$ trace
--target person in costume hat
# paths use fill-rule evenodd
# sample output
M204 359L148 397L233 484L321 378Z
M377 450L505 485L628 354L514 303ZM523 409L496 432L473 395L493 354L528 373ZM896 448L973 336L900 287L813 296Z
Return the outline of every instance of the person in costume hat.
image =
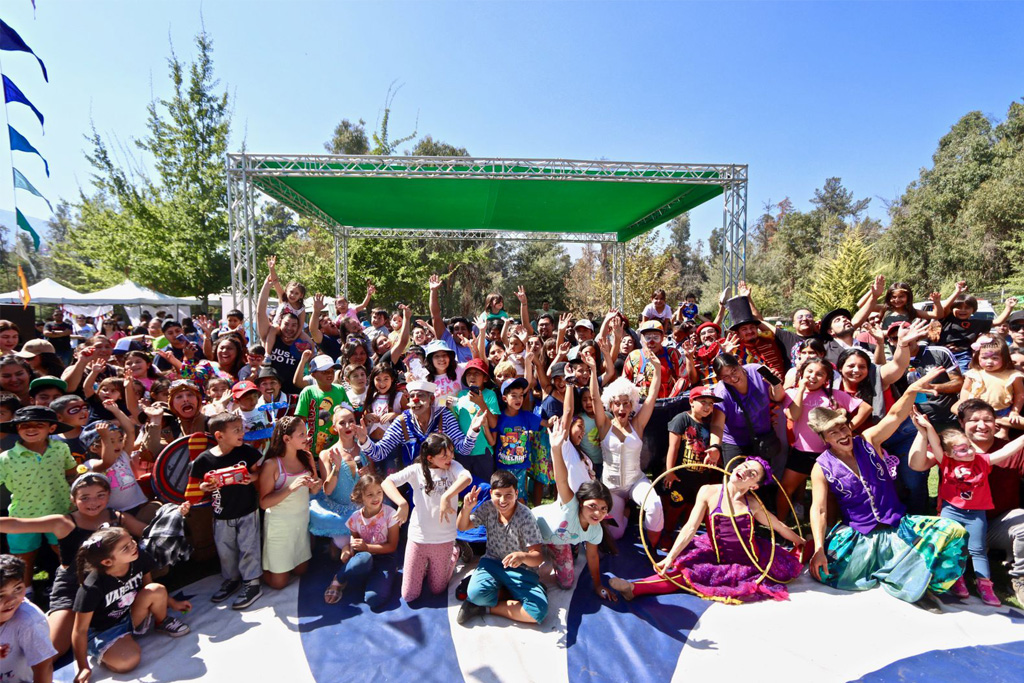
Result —
M416 357L409 359L409 371L407 375L408 408L390 425L381 439L375 442L369 439L365 427L361 425L357 427L357 440L364 455L375 462L383 461L400 445L404 445L403 465L409 465L418 455L423 441L432 433L439 432L447 435L453 443L455 455L471 455L480 432L480 424L483 420L482 412L467 433L463 434L455 414L445 407L436 405L434 400L436 385L425 379L427 371Z
M70 509L70 489L68 481L77 472L77 465L65 442L50 439L50 435L67 431L72 427L61 422L53 410L40 406L27 406L18 409L11 420L0 424L0 433L18 434L18 440L12 448L0 454L0 484L5 485L11 494L10 517L35 518L47 515L66 515ZM31 585L36 555L44 540L56 550L58 541L53 534L26 533L22 534L6 534L11 553L21 558L26 564L25 584Z
M738 288L741 294L726 301L730 322L730 331L738 344L735 354L743 364L755 363L767 366L778 378L784 377L787 368L785 356L775 337L774 327L765 324L759 312L751 300L749 287L742 281Z

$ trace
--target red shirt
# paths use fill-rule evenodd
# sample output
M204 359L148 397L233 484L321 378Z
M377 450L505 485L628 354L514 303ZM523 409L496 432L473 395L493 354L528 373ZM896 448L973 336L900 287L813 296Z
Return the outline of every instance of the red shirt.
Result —
M987 454L977 453L972 461L962 461L946 456L941 463L938 496L940 500L963 510L988 510L993 508L992 494L989 485L988 476L992 468Z
M1024 473L1024 449L1008 460L997 466L992 467L989 477L989 487L992 495L993 507L988 514L990 518L999 516L1010 510L1020 507L1020 489L1022 477ZM1000 441L992 445L993 450L1003 445Z

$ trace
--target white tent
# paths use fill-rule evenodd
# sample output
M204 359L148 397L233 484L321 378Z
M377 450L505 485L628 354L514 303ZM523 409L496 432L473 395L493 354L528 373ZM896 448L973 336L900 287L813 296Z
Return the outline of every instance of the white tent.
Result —
M126 279L120 284L93 292L80 294L73 303L95 305L114 305L137 306L142 305L162 307L163 306L172 307L177 305L184 306L198 305L199 301L194 298L184 298L167 295L145 287Z
M81 294L49 278L46 278L28 287L31 298L30 304L51 304L78 303L81 299ZM0 304L22 304L20 289L16 291L0 294Z
M190 307L200 303L198 299L185 297L174 297L142 286L126 278L121 284L93 292L80 294L74 304L100 307L104 309L101 315L108 314L114 305L123 305L131 321L137 322L142 311L154 314L158 311L165 311L178 320L190 316Z

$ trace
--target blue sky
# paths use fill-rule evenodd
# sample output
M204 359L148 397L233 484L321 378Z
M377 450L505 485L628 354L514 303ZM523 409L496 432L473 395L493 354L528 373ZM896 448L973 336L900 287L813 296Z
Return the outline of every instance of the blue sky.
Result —
M396 136L412 131L418 114L419 132L468 148L473 155L750 164L750 222L765 201L791 197L799 209L828 176L838 175L857 196L893 198L929 163L939 137L962 115L974 109L1002 118L1010 102L1024 95L1023 3L756 2L331 2L235 0L158 2L39 0L34 19L30 0L1 0L0 15L45 59L51 79L47 85L30 55L2 52L2 68L48 117L45 137L26 107L9 105L11 120L48 158L53 176L47 179L38 160L16 152L15 163L49 199L73 198L91 179L82 139L92 120L101 132L125 142L145 134L145 106L151 96L169 93L166 65L171 43L183 59L194 54L191 39L204 21L215 42L216 71L234 98L233 150L245 139L252 152L318 152L340 118L363 119L373 128L392 80L403 85L394 102L391 130ZM714 202L693 212L695 236L704 237L721 222L721 204ZM19 204L28 215L46 218L45 204L19 191ZM10 185L0 186L0 209L12 208ZM883 218L882 202L873 198L870 214Z

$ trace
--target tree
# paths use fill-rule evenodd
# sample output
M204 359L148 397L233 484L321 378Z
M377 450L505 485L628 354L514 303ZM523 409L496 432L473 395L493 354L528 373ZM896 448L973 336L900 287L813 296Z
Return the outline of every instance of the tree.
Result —
M816 310L823 312L842 307L853 309L858 299L867 289L873 280L872 263L870 249L859 228L855 227L846 233L832 257L821 260L814 271L809 296Z
M468 156L468 152L466 148L454 146L439 140L435 141L429 134L420 139L411 152L406 152L406 155L417 156L440 156L444 157L455 156Z
M364 155L369 153L369 145L365 129L365 121L361 118L357 123L353 123L347 119L343 119L335 128L331 140L323 144L325 149L332 154L357 155Z
M81 262L77 275L81 280L99 280L98 284L112 284L129 272L136 281L168 293L202 297L225 288L229 280L225 160L230 128L228 92L218 91L219 81L214 77L212 39L204 32L196 35L197 58L186 66L173 52L167 62L173 91L169 98L154 100L148 105L147 136L133 144L148 157L156 173L152 176L141 164L121 162L119 157L131 155L119 148L114 148L94 129L89 137L91 151L86 155L95 171L92 177L95 194L82 196L77 206L78 224L66 245L58 245L60 263Z

